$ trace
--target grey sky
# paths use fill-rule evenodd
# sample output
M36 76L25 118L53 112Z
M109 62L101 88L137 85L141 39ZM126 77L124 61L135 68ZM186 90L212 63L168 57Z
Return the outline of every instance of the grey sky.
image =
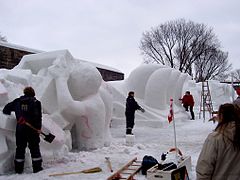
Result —
M31 48L48 51L63 49L68 49L74 57L114 67L120 70L127 75L142 62L142 57L139 50L140 40L144 31L149 31L150 28L170 20L175 20L181 18L199 23L203 23L212 28L220 41L222 46L222 50L229 52L229 60L235 69L240 67L240 63L239 59L240 55L239 45L240 39L240 0L137 0L0 0L0 31L2 35L6 36L9 42Z

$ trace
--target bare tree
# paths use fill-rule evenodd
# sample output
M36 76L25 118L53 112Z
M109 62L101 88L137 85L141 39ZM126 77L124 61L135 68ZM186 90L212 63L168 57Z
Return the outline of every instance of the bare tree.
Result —
M214 56L210 54L214 52L210 49L218 49L220 46L220 44L216 37L211 28L207 28L206 25L202 24L195 23L191 21L186 22L183 18L179 20L171 21L151 29L151 31L143 33L140 45L140 49L145 58L147 62L154 62L169 66L178 69L183 72L193 75L195 61L201 62L202 59L207 59ZM215 75L212 75L211 78L215 77Z
M195 61L195 80L198 82L205 81L209 79L213 79L223 81L228 77L228 73L231 69L231 64L228 64L228 59L227 61L228 55L228 53L222 51L217 49L214 47L210 48L206 51L212 51L210 52L204 52L204 56Z
M7 38L6 37L1 35L1 32L0 35L0 41L7 42Z
M233 81L235 81L240 82L240 69L236 69L236 70L232 72Z

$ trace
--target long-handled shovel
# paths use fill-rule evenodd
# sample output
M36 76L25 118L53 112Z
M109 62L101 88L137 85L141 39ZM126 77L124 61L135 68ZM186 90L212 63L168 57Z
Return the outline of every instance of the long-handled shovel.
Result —
M44 137L44 140L50 143L54 140L55 136L56 135L50 134L52 133L46 134L41 131L40 131L40 135L41 133ZM34 130L38 132L39 132L39 130L37 129L27 122L25 122L25 124Z
M103 170L99 167L94 167L96 168L92 168L80 171L71 172L67 172L54 174L50 174L49 176L59 176L68 175L76 174L85 173L86 174L91 173L95 173L100 172Z

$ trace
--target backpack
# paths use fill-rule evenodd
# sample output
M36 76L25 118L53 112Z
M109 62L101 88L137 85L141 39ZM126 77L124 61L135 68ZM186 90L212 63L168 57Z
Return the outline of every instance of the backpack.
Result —
M147 174L147 170L154 166L154 165L158 164L158 162L155 158L151 156L146 155L143 157L142 166L142 174L145 175Z

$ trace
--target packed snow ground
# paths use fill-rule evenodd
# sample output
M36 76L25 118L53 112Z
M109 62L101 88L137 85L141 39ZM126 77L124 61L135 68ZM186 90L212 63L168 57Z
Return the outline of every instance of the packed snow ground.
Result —
M31 168L26 168L25 173L21 175L17 175L13 173L8 175L1 175L0 179L5 180L20 180L45 179L43 180L52 179L58 179L75 180L73 179L90 180L104 180L112 174L108 168L105 157L110 157L110 158L114 172L119 169L130 160L136 157L141 161L144 155L150 155L154 157L159 161L160 160L160 156L163 152L167 152L170 148L174 147L174 139L172 123L169 125L166 118L166 124L164 124L164 128L155 128L150 126L146 127L138 126L136 125L134 129L135 139L135 144L132 146L127 146L125 140L125 125L120 125L117 127L110 129L113 138L110 146L91 151L70 152L65 156L57 160L49 161L45 159L43 163L44 170L36 174L33 174ZM176 123L177 145L184 155L190 155L192 160L192 172L190 172L190 178L194 180L196 178L195 171L196 163L204 141L207 136L216 126L216 125L206 119L205 122L201 119L196 119L195 121L187 119L177 119ZM49 174L78 171L99 166L102 170L102 172L90 174L81 174L69 175L54 177L49 177ZM145 180L146 176L139 174L134 177L138 180ZM197 118L198 108L195 108L195 113Z

